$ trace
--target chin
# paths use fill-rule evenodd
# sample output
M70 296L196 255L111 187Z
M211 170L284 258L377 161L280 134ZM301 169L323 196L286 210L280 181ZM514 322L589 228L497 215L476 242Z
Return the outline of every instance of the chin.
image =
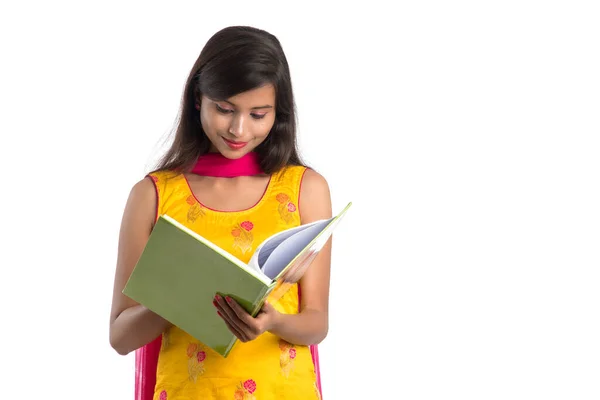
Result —
M229 159L238 159L245 155L245 154L249 152L245 151L233 151L229 149L225 149L224 151L221 151L221 154L225 157Z
M248 144L246 147L239 149L232 149L226 146L219 148L219 152L225 157L231 159L237 159L242 157L248 153L253 151L255 147L250 147Z

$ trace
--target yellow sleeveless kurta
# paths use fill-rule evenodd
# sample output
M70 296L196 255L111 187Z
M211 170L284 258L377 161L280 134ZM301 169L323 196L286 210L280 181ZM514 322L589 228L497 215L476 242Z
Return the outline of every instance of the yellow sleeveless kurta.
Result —
M205 399L250 400L320 399L316 373L309 347L290 344L267 332L256 339L246 343L237 341L228 357L224 358L177 327L173 327L163 334L158 363L154 400L195 400ZM232 212L213 210L201 204L192 192L185 176L162 171L149 174L156 186L158 204L157 215L167 214L245 262L249 261L258 244L274 233L300 224L298 206L301 181L306 167L290 166L272 175L263 196L257 204L247 210ZM298 314L299 302L298 285L293 285L287 293L272 305L279 311L288 314Z

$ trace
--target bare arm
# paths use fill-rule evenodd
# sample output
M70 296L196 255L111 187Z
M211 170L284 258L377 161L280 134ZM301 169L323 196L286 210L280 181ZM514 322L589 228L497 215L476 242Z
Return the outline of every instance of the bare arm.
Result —
M331 238L314 260L300 281L301 297L300 312L296 314L277 314L270 332L291 343L302 345L319 344L328 334L328 312L330 277L331 245ZM317 220L331 218L332 210L329 187L325 179L315 171L308 169L304 176L300 194L300 207L301 223L305 224Z
M141 347L157 338L160 334L170 326L169 322L122 294L122 291L146 244L154 224L156 205L156 194L154 184L147 178L134 185L126 205L122 221L119 240L118 256L114 283L113 296L110 319L110 344L120 355L125 355Z

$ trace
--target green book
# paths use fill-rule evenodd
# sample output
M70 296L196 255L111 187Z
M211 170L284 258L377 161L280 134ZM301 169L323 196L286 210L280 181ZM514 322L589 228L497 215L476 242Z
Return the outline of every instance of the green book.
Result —
M256 316L269 295L276 300L293 284L298 282L312 261L326 243L339 222L350 207L350 202L340 213L332 218L313 222L276 233L260 244L247 264L191 230L167 215L160 216L138 261L123 291L125 295L159 315L225 357L229 354L237 339L228 329L223 320L217 314L212 302L216 294L233 297L251 315Z

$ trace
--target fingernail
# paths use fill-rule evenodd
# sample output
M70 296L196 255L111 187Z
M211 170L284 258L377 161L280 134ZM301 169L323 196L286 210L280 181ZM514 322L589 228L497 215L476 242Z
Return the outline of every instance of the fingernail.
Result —
M231 297L226 297L226 301L229 303L233 303L231 302L233 301Z
M216 300L212 300L214 301L212 302L215 307L217 306L217 301Z
M221 297L220 295L215 295L215 300L218 301L222 298Z
M218 315L221 317L222 317L222 313L221 315L220 311L217 311Z

